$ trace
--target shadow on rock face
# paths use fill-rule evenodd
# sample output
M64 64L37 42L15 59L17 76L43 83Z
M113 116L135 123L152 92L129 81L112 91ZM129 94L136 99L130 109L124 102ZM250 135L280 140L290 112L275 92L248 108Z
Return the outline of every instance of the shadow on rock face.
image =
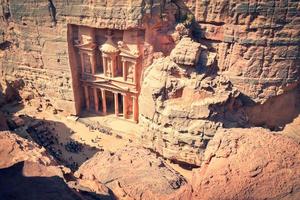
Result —
M42 146L61 164L62 164L74 171L83 163L90 158L99 151L102 149L100 148L93 147L83 142L72 139L72 136L75 132L69 127L65 124L61 122L42 119L35 119L27 115L20 117L24 120L28 127L25 132L28 133L33 141ZM60 132L65 132L66 138L62 140L59 136Z
M28 102L29 100L25 98L23 100L19 92L23 88L25 83L22 79L11 82L5 81L4 84L0 83L0 131L13 131L23 138L32 140L41 146L45 147L46 150L62 164L73 170L75 170L84 162L93 156L93 155L101 149L84 144L84 142L78 142L72 139L71 137L74 132L73 130L63 123L44 119L38 119L33 116L29 116L25 114L17 115L18 111L22 110ZM66 133L66 137L64 141L59 141L58 133L62 132ZM42 105L38 104L36 109L38 112L42 112ZM64 150L75 155L74 156L68 155L63 155ZM82 150L85 150L85 154L81 157L75 154L80 154ZM73 157L80 158L74 160Z
M24 162L19 162L12 166L4 169L0 169L0 199L10 200L14 199L25 200L43 199L44 200L53 199L72 200L81 199L79 195L74 192L76 191L71 190L63 180L63 179L57 176L49 177L27 177L23 175Z
M100 195L92 192L82 191L78 192L74 190L69 188L62 178L58 176L53 176L47 177L46 173L44 177L40 176L36 176L28 177L24 175L24 160L8 168L0 169L0 199L11 200L16 200L14 199L23 200L51 200L55 199L64 200L96 200L115 199L109 196Z

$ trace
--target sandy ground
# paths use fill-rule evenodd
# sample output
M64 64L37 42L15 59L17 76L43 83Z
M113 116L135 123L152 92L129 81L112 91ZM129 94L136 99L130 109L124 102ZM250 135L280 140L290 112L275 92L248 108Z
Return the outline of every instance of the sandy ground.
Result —
M81 165L85 161L91 157L97 152L103 149L113 152L121 148L130 143L129 140L120 139L114 136L110 136L96 131L92 131L87 127L83 124L74 120L74 118L70 118L58 115L55 115L49 111L38 112L32 107L27 106L15 112L14 116L19 116L26 115L30 117L38 120L42 120L45 122L45 126L49 127L50 130L54 130L56 138L58 139L58 144L54 144L53 147L62 151L61 158L65 163L71 163L75 162ZM77 153L73 153L65 150L65 144L71 141L75 141L83 145L82 152Z
M115 135L107 135L98 131L91 130L86 126L82 123L77 121L75 117L68 117L62 116L58 114L53 114L52 110L43 110L42 112L38 112L35 107L31 106L19 107L15 106L11 106L6 108L8 112L14 113L14 116L20 116L24 115L29 116L32 120L30 121L40 120L44 121L45 126L47 126L50 130L54 130L55 136L58 140L58 144L51 145L56 149L61 151L61 155L60 157L63 163L63 164L70 165L73 163L77 163L79 167L83 163L90 158L99 151L104 150L114 152L121 148L125 147L127 145L135 145L139 146L139 144L125 137L120 138ZM192 171L183 168L176 164L166 161L170 166L181 174L190 182L192 175ZM65 150L65 145L71 141L75 141L83 145L82 151L78 153L73 153ZM129 122L129 126L124 129L133 130L131 129L138 125ZM124 127L124 121L120 121L119 120L120 124L114 124L116 128ZM110 117L104 120L110 120L110 124L113 124L112 120L114 119ZM19 130L19 133L22 134L22 130ZM27 127L25 126L23 129Z

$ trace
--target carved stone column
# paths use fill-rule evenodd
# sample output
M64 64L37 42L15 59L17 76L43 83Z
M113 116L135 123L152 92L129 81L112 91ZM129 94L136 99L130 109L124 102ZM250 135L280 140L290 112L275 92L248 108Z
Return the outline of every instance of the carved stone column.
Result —
M107 114L106 99L105 90L103 89L101 89L102 104L102 106L103 115L106 115Z
M127 81L127 75L126 62L125 60L122 61L122 65L123 77L124 81Z
M123 115L125 119L128 119L128 98L127 94L123 94Z
M111 71L112 77L116 77L116 56L117 55L113 54L111 56Z
M106 67L107 65L106 71L107 69L107 75L108 77L112 77L112 65L111 58L107 57L106 62Z
M133 118L136 123L138 123L138 98L135 96L133 96Z
M93 88L94 96L95 111L98 112L99 112L99 100L98 95L97 88Z
M103 70L104 76L107 76L107 60L105 56L106 55L102 55L103 65Z
M97 68L96 64L97 66L96 61L96 56L94 50L91 55L91 63L92 67L91 65L92 69L92 74L96 74L96 68Z
M84 87L84 91L86 104L86 108L89 112L90 110L90 102L89 95L88 86L85 85Z
M81 67L82 75L85 71L84 66L84 59L83 61L84 58L82 53L80 53Z
M134 67L133 72L133 81L136 86L137 84L137 64L135 61L133 64Z
M118 93L114 93L114 99L115 111L115 115L118 116L119 115L119 111L118 98Z

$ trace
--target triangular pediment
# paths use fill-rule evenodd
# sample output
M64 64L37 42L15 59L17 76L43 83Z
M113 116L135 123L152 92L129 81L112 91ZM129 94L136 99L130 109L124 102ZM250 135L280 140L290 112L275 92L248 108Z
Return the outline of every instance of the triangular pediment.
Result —
M129 52L130 51L122 50L124 51L121 50L120 56L123 56L129 58L136 59L140 56L138 55L134 55Z
M97 81L92 81L90 82L96 85L100 85L99 86L105 87L116 90L128 91L129 89L128 87L124 87L120 86L119 85L114 83L110 80L95 80Z
M96 49L97 48L97 44L90 42L91 43L82 44L78 44L74 46L78 48L81 50L92 51Z

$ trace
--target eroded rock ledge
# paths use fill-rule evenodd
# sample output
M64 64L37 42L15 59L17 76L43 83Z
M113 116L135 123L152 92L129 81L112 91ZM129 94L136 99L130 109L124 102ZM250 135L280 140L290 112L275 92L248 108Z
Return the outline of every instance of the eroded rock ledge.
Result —
M300 194L300 147L298 143L291 139L277 134L273 134L261 128L253 128L251 129L236 129L222 130L218 131L213 139L209 142L208 147L205 153L205 161L199 170L194 171L193 189L194 189L193 199L232 199L284 199L295 200L299 198Z

